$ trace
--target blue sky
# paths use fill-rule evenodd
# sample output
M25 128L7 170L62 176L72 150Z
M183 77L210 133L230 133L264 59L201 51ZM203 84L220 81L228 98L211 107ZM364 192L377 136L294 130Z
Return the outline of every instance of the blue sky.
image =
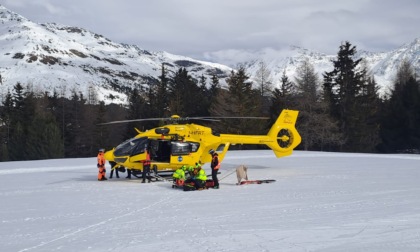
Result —
M138 45L141 48L154 51L163 51L192 57L198 59L215 61L221 63L229 57L244 58L263 49L286 50L291 44L329 54L335 54L341 42L348 40L360 50L366 50L376 52L391 50L420 37L420 0L358 0L348 1L326 0L258 0L213 0L209 1L191 0L123 0L117 1L101 0L3 0L3 6L37 23L53 22L71 26L81 27L102 35L116 42Z

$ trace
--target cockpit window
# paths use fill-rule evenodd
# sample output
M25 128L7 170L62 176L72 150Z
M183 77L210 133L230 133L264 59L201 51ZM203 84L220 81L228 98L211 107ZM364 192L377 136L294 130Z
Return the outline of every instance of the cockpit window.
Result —
M197 152L198 149L200 145L198 144L200 143L190 142L172 142L171 145L172 155L187 155L191 153Z
M190 142L191 148L192 148L191 152L197 152L198 148L199 148L200 144L195 142Z
M132 138L127 140L116 147L114 151L114 155L117 156L131 156L139 154L144 152L145 148L147 147L147 143L148 141L147 137L142 137L144 138Z
M186 142L172 142L172 155L187 155L192 152L191 151L192 149L190 144Z

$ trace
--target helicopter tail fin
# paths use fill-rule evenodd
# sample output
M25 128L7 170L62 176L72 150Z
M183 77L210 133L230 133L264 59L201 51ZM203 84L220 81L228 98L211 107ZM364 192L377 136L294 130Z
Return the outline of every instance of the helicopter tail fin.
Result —
M301 141L301 137L295 127L299 111L285 109L281 113L272 127L268 133L268 136L270 140L267 144L274 152L277 158L281 157L291 155L294 148L295 148L299 145Z

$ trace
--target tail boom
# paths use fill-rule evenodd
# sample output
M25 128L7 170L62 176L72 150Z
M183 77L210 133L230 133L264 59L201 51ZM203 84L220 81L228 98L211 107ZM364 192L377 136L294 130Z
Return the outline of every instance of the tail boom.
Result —
M294 148L295 148L299 145L301 141L301 137L295 127L295 125L298 115L299 111L289 110L283 110L269 131L267 135L241 135L221 134L220 137L222 139L221 143L222 142L233 144L264 144L271 148L275 154L279 158L285 156L291 155Z

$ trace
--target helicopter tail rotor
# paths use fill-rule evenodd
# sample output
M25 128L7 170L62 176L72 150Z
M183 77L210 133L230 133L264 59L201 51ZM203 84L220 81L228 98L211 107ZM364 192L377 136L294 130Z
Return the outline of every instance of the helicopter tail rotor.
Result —
M276 157L280 157L287 156L292 154L293 149L299 145L301 141L301 137L295 127L299 111L291 110L283 110L270 130L267 136L272 140L266 144L275 152Z

